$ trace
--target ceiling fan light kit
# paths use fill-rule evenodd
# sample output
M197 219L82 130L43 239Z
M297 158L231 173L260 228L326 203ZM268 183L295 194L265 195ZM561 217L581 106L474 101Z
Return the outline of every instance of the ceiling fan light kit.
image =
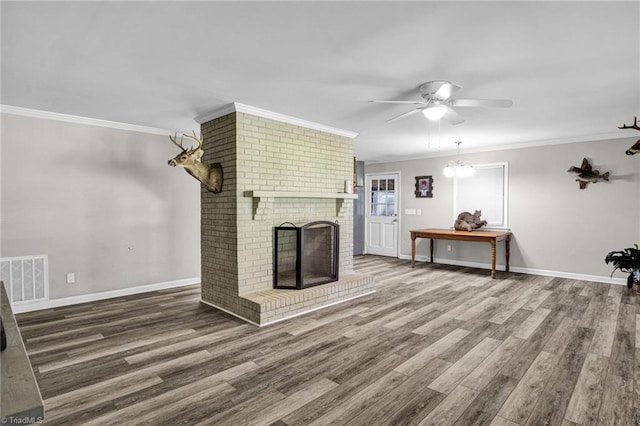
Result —
M436 121L441 119L445 115L447 111L447 107L445 105L435 104L422 110L423 115L428 119L432 121Z

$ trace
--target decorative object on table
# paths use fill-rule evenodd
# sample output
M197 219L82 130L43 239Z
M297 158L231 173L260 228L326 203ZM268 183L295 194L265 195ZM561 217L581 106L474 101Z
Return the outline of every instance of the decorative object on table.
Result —
M452 94L462 88L462 86L443 80L436 80L423 83L418 88L422 99L406 100L372 100L371 103L381 103L400 104L417 105L419 107L387 120L387 122L392 122L420 112L429 120L436 121L443 119L454 125L464 122L464 119L458 114L454 108L461 107L465 108L470 107L474 108L479 107L508 108L512 106L513 101L506 99L452 99Z
M616 270L621 270L622 272L629 273L627 280L627 288L630 289L635 288L635 291L640 293L640 250L637 242L634 247L626 248L620 251L611 251L606 255L605 260L607 264L612 263L614 267L611 277Z
M443 174L448 178L456 177L459 178L471 177L475 174L475 170L472 164L468 162L463 162L460 158L460 145L463 141L454 141L457 145L457 153L458 159L454 162L450 161L444 169Z
M222 189L223 177L222 168L220 163L208 164L202 163L201 159L204 154L202 147L203 143L203 137L198 138L194 130L193 135L182 134L180 142L176 142L177 134L169 137L171 141L181 149L181 153L167 162L171 167L181 167L185 168L186 172L201 182L207 190L218 194ZM187 149L183 147L182 142L184 136L194 140L199 145Z
M483 226L487 225L487 221L481 219L481 210L476 210L472 215L470 212L463 212L458 215L457 219L454 224L454 229L460 231L467 231L471 232L472 230L481 228Z
M584 158L580 167L572 166L568 171L576 176L576 180L579 184L580 189L585 189L588 183L597 183L601 179L605 181L609 181L610 171L603 174L600 174L599 170L593 170L591 165L587 159L588 158Z
M433 198L433 179L431 175L426 176L415 176L415 196L418 198Z
M639 152L640 152L640 139L626 151L625 152L626 155L633 155ZM637 117L634 117L634 124L632 125L626 125L620 126L617 128L622 129L632 129L639 130L640 132L640 126L638 126L637 121Z

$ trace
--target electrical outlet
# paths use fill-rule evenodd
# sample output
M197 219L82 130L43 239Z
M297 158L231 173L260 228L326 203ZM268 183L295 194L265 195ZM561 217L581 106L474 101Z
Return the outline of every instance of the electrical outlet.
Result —
M452 246L451 245L447 245L447 251L450 251L448 252L452 251Z
M417 209L416 213L417 215L421 215L421 209Z
M71 272L66 274L66 278L67 284L71 284L75 283L75 273Z

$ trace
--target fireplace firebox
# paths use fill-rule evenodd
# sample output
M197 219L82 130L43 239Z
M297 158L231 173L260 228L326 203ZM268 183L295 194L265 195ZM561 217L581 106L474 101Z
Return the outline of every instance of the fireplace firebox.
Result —
M339 238L339 224L327 221L315 221L299 227L289 222L274 228L274 258L273 262L274 278L274 288L281 289L299 289L332 282L338 280Z

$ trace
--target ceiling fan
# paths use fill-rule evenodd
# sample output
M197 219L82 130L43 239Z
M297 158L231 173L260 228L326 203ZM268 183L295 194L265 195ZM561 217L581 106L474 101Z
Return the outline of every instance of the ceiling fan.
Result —
M451 99L452 95L463 87L450 81L439 80L426 82L420 85L418 89L423 100L407 101L375 100L369 101L375 103L407 104L420 105L419 107L387 120L387 122L391 122L399 120L421 111L430 120L436 121L443 118L453 125L462 123L465 120L456 112L454 108L461 107L488 107L507 108L512 106L512 100L504 99Z

